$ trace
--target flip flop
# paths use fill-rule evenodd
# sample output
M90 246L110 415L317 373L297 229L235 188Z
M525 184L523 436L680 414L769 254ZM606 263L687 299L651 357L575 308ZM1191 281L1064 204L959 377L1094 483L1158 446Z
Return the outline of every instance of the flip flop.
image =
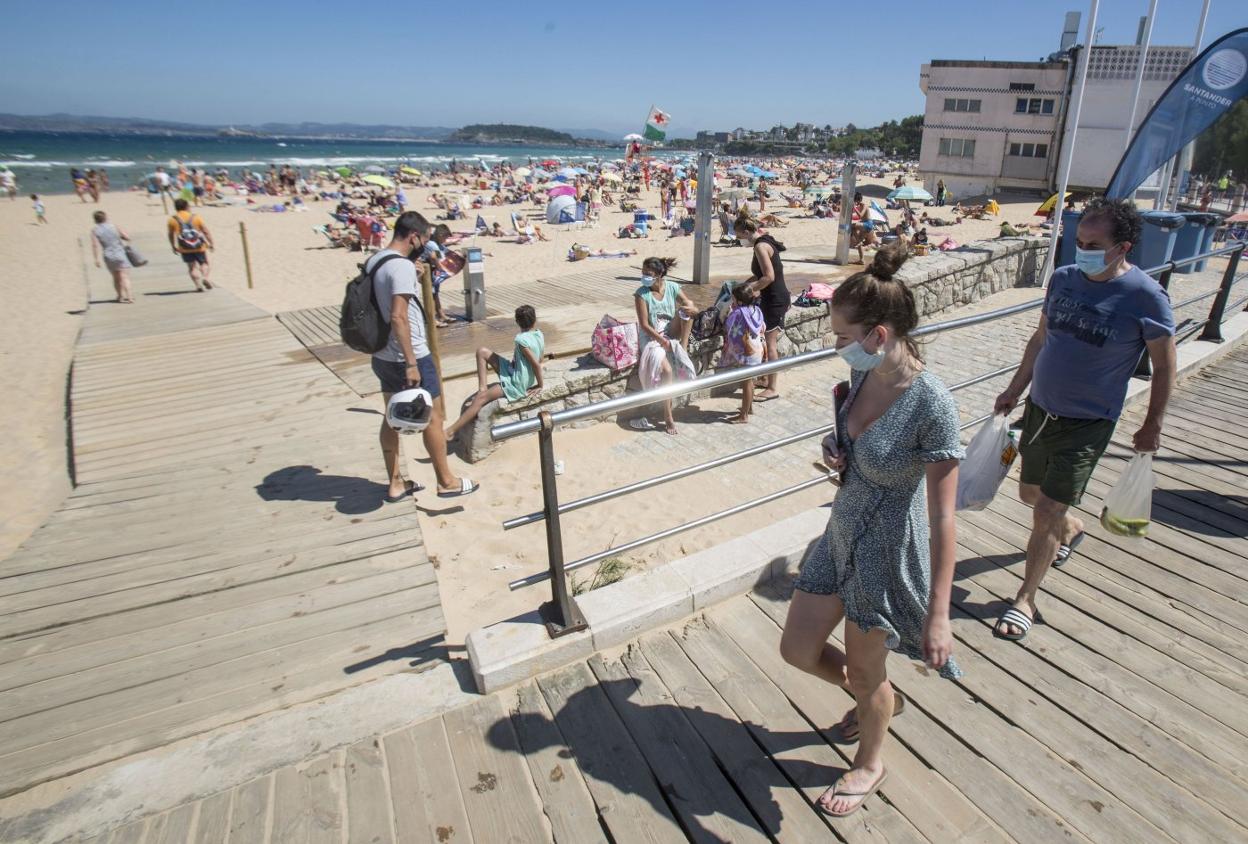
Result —
M834 727L840 740L845 743L852 743L857 741L860 734L858 730L857 711L855 707L847 712L844 718ZM893 714L894 718L904 713L907 700L901 692L894 691L895 700ZM852 737L846 734L846 730L851 727L855 729L855 733Z
M651 431L655 430L659 427L647 417L639 417L630 421L629 425L631 429L638 431Z
M1077 547L1081 544L1085 537L1085 532L1081 531L1071 539L1069 543L1064 543L1060 545L1057 553L1052 565L1057 568L1062 567L1070 558Z
M467 478L461 478L460 490L448 492L439 491L436 497L443 498L451 498L469 495L478 490L481 486Z
M885 769L869 789L864 792L843 792L838 790L840 779L832 786L832 798L839 796L851 798L860 798L848 811L842 813L833 812L826 807L821 797L816 803L820 811L829 816L840 818L848 817L858 811L866 801L877 792L887 777L888 773Z
M407 497L414 495L419 492L424 490L424 486L412 481L407 481L404 491L395 496L385 495L382 499L387 503L397 503Z

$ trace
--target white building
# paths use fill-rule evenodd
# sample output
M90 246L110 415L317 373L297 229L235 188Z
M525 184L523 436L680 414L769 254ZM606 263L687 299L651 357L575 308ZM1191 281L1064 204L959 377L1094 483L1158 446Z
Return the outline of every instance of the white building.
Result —
M1141 47L1136 45L1118 46L1098 46L1092 49L1069 181L1069 185L1096 190L1105 188L1126 148L1129 138L1141 124L1157 100L1191 60L1191 47L1149 46L1143 81L1134 123L1129 134L1127 128Z
M933 61L921 67L920 87L927 96L920 163L925 188L932 192L941 178L955 197L988 194L1009 190L1031 190L1041 194L1054 189L1073 80L1073 60L1064 55L1043 62ZM1097 190L1106 187L1129 139L1127 127L1140 46L1095 46L1092 51L1069 181L1070 187ZM1150 46L1133 130L1138 127L1152 106L1188 62L1192 50L1187 47Z
M927 190L934 193L940 179L955 197L994 193L1003 189L1044 191L1051 184L1069 77L1067 61L1042 62L934 61L921 67L920 87L927 96L919 167Z

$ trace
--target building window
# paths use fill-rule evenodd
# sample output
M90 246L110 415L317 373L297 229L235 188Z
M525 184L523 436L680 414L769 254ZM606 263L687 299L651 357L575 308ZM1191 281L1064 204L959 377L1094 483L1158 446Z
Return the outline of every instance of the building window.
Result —
M1055 101L1052 99L1030 98L1016 98L1015 114L1042 114L1049 115L1053 114Z
M966 112L977 113L981 111L981 100L977 99L944 98L944 111L951 112Z
M1009 148L1009 156L1040 158L1047 158L1047 144L1019 143L1010 143Z
M974 158L975 141L970 139L941 138L939 142L939 155L957 157L965 157Z
M1035 91L1035 83L1018 83L1014 82L1009 84L1009 90L1014 91Z

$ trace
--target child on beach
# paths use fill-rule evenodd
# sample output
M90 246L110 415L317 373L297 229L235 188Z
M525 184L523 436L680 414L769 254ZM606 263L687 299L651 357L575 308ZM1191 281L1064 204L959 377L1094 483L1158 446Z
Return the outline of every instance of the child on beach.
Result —
M31 194L30 198L33 204L32 206L36 217L37 224L48 224L49 222L45 215L45 206L37 194Z
M450 238L451 230L444 224L439 224L435 228L431 238L426 244L421 257L430 265L436 325L439 329L451 325L444 312L440 299L440 288L443 282L449 277L447 272L441 266L442 259L446 257L445 243Z
M521 332L514 337L513 359L507 360L484 346L477 351L478 390L460 416L444 433L448 441L454 438L462 428L471 423L488 403L502 398L512 403L543 389L542 359L544 354L544 335L536 326L537 320L535 310L531 305L523 305L515 310L515 320ZM487 386L488 369L494 369L499 375L499 381Z
M725 368L756 365L762 362L763 349L764 317L762 310L757 304L757 295L748 284L739 284L733 288L733 304L724 327L725 339L719 367ZM754 382L752 378L742 381L742 404L738 414L726 420L733 424L747 424L752 411Z

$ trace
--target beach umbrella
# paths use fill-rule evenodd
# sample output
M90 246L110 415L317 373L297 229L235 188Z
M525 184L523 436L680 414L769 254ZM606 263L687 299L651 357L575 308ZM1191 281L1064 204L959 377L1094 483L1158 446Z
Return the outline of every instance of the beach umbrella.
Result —
M745 188L729 188L719 192L719 198L723 200L731 200L745 198L753 195L753 191Z
M876 201L872 200L867 210L867 219L873 221L883 223L887 225L889 221L886 212L878 205Z
M576 190L574 186L566 184L558 184L547 191L548 197L553 198L560 196L576 196Z
M561 178L568 179L573 179L578 175L577 168L569 167L564 167L558 170L556 175Z
M344 166L339 166L335 171L341 176L345 178L353 175L354 171L350 167Z
M824 186L820 186L818 187L809 187L804 190L803 193L821 197L830 195L835 192L835 188Z
M405 165L400 168L402 173L409 175L418 176L422 175L421 171L415 168Z
M522 166L523 167L516 168L513 172L514 175L518 177L523 178L530 176L533 172L531 168Z
M916 185L905 185L892 191L887 196L888 199L896 201L920 201L925 202L933 199L930 193Z
M1034 213L1034 216L1046 217L1053 209L1057 200L1057 194L1054 193L1043 203L1037 209ZM1069 198L1072 193L1066 192L1063 198Z
M368 166L364 168L365 172L372 173L386 173L385 169L379 165L374 164Z
M551 168L558 167L560 162L556 159L547 159L540 162L542 167Z
M618 183L622 181L622 177L617 173L610 171L605 171L600 175L606 181Z
M1225 222L1230 223L1235 223L1248 222L1248 212L1241 212L1226 218Z
M644 140L643 136L639 134L635 133L631 133L624 136L623 139L625 141L639 141Z
M393 188L394 186L393 182L388 178L384 176L372 174L362 177L363 182L385 188Z
M582 167L571 168L574 174L579 176L588 175L589 171Z

